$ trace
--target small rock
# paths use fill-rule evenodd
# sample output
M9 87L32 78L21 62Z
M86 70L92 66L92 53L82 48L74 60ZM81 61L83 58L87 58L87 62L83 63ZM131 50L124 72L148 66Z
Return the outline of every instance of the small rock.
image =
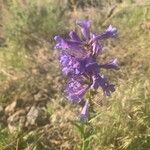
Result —
M7 119L5 115L4 115L0 117L0 126L5 126L6 128L7 124Z
M46 103L47 98L48 100L48 95L43 93L44 92L39 92L35 95L34 96L34 100L37 102L42 102Z
M19 131L24 127L25 119L25 110L21 109L22 110L19 110L16 112L11 116L7 119L8 127L10 132L12 133L18 131Z
M26 106L28 107L25 107L25 110L28 112L29 111L31 107L30 106Z
M45 107L40 107L39 111L39 115L37 119L37 125L39 126L43 126L49 123L49 116L48 112L47 112Z
M6 115L11 114L14 112L17 106L18 101L13 101L12 103L5 108L5 113Z
M40 92L35 95L34 96L34 100L36 101L40 101L40 100L42 96Z
M46 94L42 91L38 92L35 96L34 94L34 99L36 103L36 105L38 105L40 107L46 107L46 104L48 99L48 95Z
M26 117L25 116L21 116L19 120L19 130L21 131L25 126Z
M27 115L27 119L26 126L31 125L36 125L36 120L39 114L39 111L37 107L33 106L32 106Z
M8 124L16 124L16 122L18 122L20 118L20 117L25 115L25 110L21 109L22 110L19 110L13 114L14 115L9 116L7 120Z
M0 116L1 118L4 114L4 110L2 106L0 104Z
M31 131L26 134L25 135L23 138L23 140L27 141L29 139L33 139L31 138L35 137L36 133L36 131Z
M4 114L4 110L2 106L0 104L0 128L2 126L6 126L7 125L6 116Z
M30 93L24 93L23 95L22 93L21 101L22 107L27 107L27 106L31 107L33 105L34 101L33 95Z
M9 124L8 123L8 128L11 134L12 133L13 133L17 131L17 126L16 126Z
M44 107L43 108L41 107L32 106L30 110L27 115L26 126L25 124L26 127L31 126L42 126L48 123L49 123L49 118L47 113Z

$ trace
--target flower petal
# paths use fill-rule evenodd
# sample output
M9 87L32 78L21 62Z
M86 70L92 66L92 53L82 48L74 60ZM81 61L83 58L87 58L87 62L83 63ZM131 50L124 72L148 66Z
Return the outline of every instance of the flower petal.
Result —
M111 25L109 25L109 26L106 30L106 32L109 36L110 34L110 37L116 37L117 33L117 29Z
M114 92L115 90L114 85L110 84L109 83L107 80L108 79L103 76L98 75L94 75L93 77L92 75L93 82L91 86L91 88L98 89L99 86L101 86L101 89L102 87L104 93L106 96L110 96L111 92Z
M76 32L72 31L69 33L70 38L75 41L80 41L81 42L80 38L79 37Z
M56 42L55 48L60 49L67 49L68 48L68 44L66 42L63 38L59 36L55 36L54 39L57 43Z
M111 24L106 30L105 32L96 36L95 38L91 39L90 43L91 41L92 43L96 41L101 40L108 38L113 38L117 36L117 30L114 26L113 28Z
M63 51L60 55L60 57L59 57L62 69L62 71L64 74L65 75L71 77L78 75L80 75L84 72L85 68L84 67L81 63L80 60L64 52Z
M101 51L102 50L102 46L100 45L98 41L96 41L92 43L92 54L93 56L97 56ZM93 40L96 36L96 34L92 34L92 38Z
M89 27L90 29L91 22L87 20L82 20L84 21L77 21L77 24L80 26L81 30L82 33L85 39L88 40L90 39L90 32Z
M79 41L69 40L63 39L63 38L59 36L55 36L54 38L57 43L56 44L55 48L62 49L62 50L69 49L71 52L71 50L75 50L79 52L80 49L82 52L81 45L82 43Z
M105 64L101 65L98 65L102 68L109 69L113 69L118 70L119 69L118 60L116 59L113 60Z
M65 89L67 96L68 100L74 103L78 103L82 101L80 100L83 100L83 97L87 91L89 87L90 86L85 85L82 78L77 78L79 79L75 78L71 78L67 86L66 87L66 91Z

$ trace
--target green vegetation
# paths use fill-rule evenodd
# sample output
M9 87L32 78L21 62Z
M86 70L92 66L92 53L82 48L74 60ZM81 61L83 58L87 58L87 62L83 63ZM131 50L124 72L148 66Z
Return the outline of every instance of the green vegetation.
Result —
M2 3L2 15L0 17L2 21L0 28L0 42L0 105L6 107L8 104L17 99L32 99L37 92L45 92L48 100L47 111L50 116L50 127L43 126L35 128L31 130L19 130L14 133L10 133L6 122L2 123L0 117L0 149L13 150L11 149L23 150L57 149L108 150L148 150L150 146L150 65L150 31L150 4L146 1L144 2L139 0L139 2L134 1L124 2L115 1L86 1L84 5L84 12L82 9L82 3L64 3L62 8L58 1L43 0L43 1L32 1L24 4L16 0L6 1ZM59 34L66 35L68 29L74 27L74 20L89 17L94 23L94 28L100 30L111 23L119 29L119 37L114 41L107 41L106 46L106 54L102 56L104 60L108 57L117 58L120 62L120 70L109 74L109 78L115 83L117 88L110 98L106 98L102 96L101 92L93 99L95 112L88 124L84 125L74 121L78 113L75 107L66 102L62 93L65 79L61 76L57 59L57 53L53 48L53 36ZM116 7L112 12L106 10L111 10L115 3ZM98 2L97 6L92 4ZM96 12L101 8L102 11Z

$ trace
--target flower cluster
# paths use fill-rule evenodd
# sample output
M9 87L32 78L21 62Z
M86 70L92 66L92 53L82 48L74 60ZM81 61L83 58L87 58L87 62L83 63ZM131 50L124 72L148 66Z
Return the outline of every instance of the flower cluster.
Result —
M105 64L98 64L97 60L96 60L98 55L102 53L102 40L109 38L113 38L117 36L117 32L116 28L115 28L110 25L104 32L99 34L90 32L90 28L91 22L87 20L82 20L84 21L78 21L77 24L80 28L82 33L82 37L79 37L77 33L75 31L71 31L69 34L70 39L65 39L59 36L55 36L54 38L56 42L56 44L55 48L60 49L60 54L59 58L63 74L68 77L68 84L67 84L65 89L66 95L68 100L74 103L84 103L84 105L81 112L81 119L83 120L87 120L88 116L89 103L88 100L85 100L84 97L86 93L89 89L93 89L96 90L100 87L101 87L105 95L108 96L113 92L115 91L114 85L109 83L106 77L100 74L100 72L101 68L110 69L118 69L118 66L117 59L112 60Z

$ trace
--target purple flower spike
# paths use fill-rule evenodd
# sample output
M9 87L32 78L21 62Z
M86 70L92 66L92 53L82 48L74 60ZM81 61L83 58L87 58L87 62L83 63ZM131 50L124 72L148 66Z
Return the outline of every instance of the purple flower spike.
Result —
M82 109L80 116L80 120L83 122L87 122L89 114L89 103L90 102L86 101L84 107Z
M71 31L69 34L70 39L66 39L59 36L55 36L54 38L56 42L55 48L59 49L60 50L60 54L59 59L61 65L60 65L63 73L68 79L68 83L66 86L65 91L67 99L71 102L74 103L78 104L85 103L81 113L81 120L83 121L87 121L88 119L88 113L89 105L88 101L84 102L84 98L88 90L91 89L97 90L98 88L102 88L104 95L109 96L110 96L111 93L115 91L114 85L109 83L107 79L107 78L102 75L100 75L101 71L102 68L107 69L115 69L115 70L119 69L119 67L117 59L112 60L105 64L99 64L97 60L98 56L102 53L102 40L109 38L113 38L117 36L117 32L116 28L115 28L110 25L103 33L99 34L90 32L90 28L91 22L87 20L82 20L84 21L78 21L77 23L79 26L83 35L83 38L79 37L77 33L75 31Z

